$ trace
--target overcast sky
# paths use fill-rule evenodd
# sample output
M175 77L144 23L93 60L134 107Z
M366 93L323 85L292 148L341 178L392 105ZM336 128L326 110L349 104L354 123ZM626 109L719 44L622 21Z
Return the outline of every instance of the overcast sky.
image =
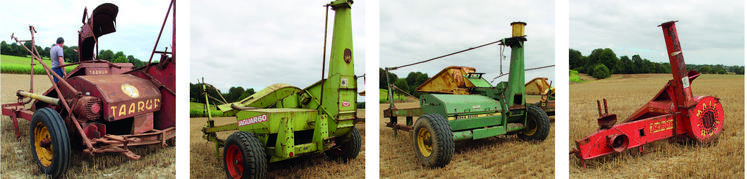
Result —
M10 37L13 32L21 40L30 40L31 36L28 29L28 25L33 25L37 31L36 38L36 44L42 47L51 47L58 37L64 37L66 46L78 46L78 32L81 26L84 8L88 7L89 15L98 5L108 2L119 6L119 11L116 21L117 32L105 35L99 38L99 50L109 49L115 52L122 51L127 55L131 55L146 62L150 55L169 6L169 0L115 1L110 0L106 1L101 0L71 1L23 1L1 0L0 5L0 41L13 42ZM171 23L168 23L159 44L158 50L163 50L163 47L171 47Z
M611 48L617 56L640 54L642 58L648 59L654 62L668 62L662 28L657 26L664 22L678 20L676 25L686 64L711 64L744 65L744 1L740 0L714 2L710 1L687 0L681 1L607 1L582 0L571 0L569 6L570 48L578 50L587 57L594 48Z
M325 4L330 0L314 0L312 1L241 1L216 3L212 1L192 1L191 22L191 50L190 83L196 83L198 78L205 77L205 81L212 84L226 93L231 86L240 86L246 88L253 88L257 91L276 83L286 83L301 88L307 87L320 80L322 75L322 54L324 39ZM352 7L353 39L353 49L356 75L364 74L365 50L364 16L365 1L355 1ZM329 51L331 44L334 11L330 10L329 15L327 54L327 63L329 63ZM358 83L358 89L362 92L364 83L361 77Z
M428 0L400 1L384 0L380 1L380 67L389 67L403 65L432 58L512 36L510 23L516 21L522 21L527 23L526 30L527 40L525 50L525 67L530 68L554 64L554 29L555 25L553 1L460 1L440 0L436 1ZM496 44L478 49L444 58L427 63L408 67L393 71L399 77L406 77L408 73L415 71L426 72L430 77L449 66L466 66L475 67L477 72L488 73L483 77L490 81L500 73L500 64L499 60L500 48ZM536 77L550 77L554 83L554 67L526 72L526 81L530 80ZM504 55L508 57L504 62L504 73L508 73L510 54L510 48L506 48ZM506 81L509 77L505 76L494 82Z

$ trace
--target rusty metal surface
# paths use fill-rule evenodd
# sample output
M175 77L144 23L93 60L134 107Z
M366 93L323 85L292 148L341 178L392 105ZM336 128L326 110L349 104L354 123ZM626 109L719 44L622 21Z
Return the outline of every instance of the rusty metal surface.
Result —
M544 91L550 88L550 84L547 82L548 78L543 77L539 77L531 80L525 84L525 93L528 95L542 95Z
M139 68L127 73L145 79L149 79L152 84L157 87L161 95L162 100L161 107L159 111L154 112L154 128L161 130L176 126L176 100L175 91L176 83L175 78L176 66L173 56L159 62L163 64L153 68Z
M584 138L576 140L576 148L573 148L571 153L583 160L590 159L609 154L621 152L637 146L642 153L645 144L659 140L686 135L695 141L701 143L707 143L716 140L722 131L725 115L719 99L711 96L693 96L689 85L700 75L694 71L687 72L679 42L674 25L675 20L661 24L672 68L673 79L668 82L653 98L620 124L614 125L617 117L613 114L609 114L606 99L604 101L604 114L601 105L597 100L599 117L598 122L601 129Z
M114 121L132 117L136 115L158 111L162 104L160 91L149 81L132 75L123 74L117 75L105 75L77 76L66 80L70 83L79 88L83 95L100 98L103 102L103 116L106 121ZM74 94L70 94L66 91L62 91L71 97L75 97Z
M416 88L416 91L420 92L433 93L460 94L468 94L468 90L465 88L475 87L472 83L463 76L464 75L475 72L475 68L471 67L453 66L449 66Z
M162 59L159 64L133 70L133 63L113 63L95 59L95 54L99 37L116 31L115 25L118 8L115 4L105 3L95 8L89 17L86 12L82 20L83 25L79 32L80 62L67 64L63 66L78 65L72 72L62 77L53 72L49 66L41 62L41 58L37 51L26 48L32 55L44 68L50 81L55 77L60 78L60 82L56 83L52 82L52 87L43 93L44 97L60 99L58 104L35 101L29 110L23 106L31 101L27 96L19 96L18 103L2 104L2 114L10 116L13 121L17 136L19 136L17 118L30 120L33 115L33 110L48 107L61 112L70 133L70 137L84 146L83 152L91 154L95 153L114 152L121 153L131 159L139 159L139 156L128 150L127 146L158 144L165 146L167 140L175 137L175 51L169 52L162 52ZM107 121L114 121L127 118L132 118L132 126L106 125L110 123L100 121L100 116L104 116ZM107 127L111 129L131 129L130 134L124 135L115 135L107 134ZM175 15L175 2L172 0L168 9L174 8L171 15ZM34 27L30 25L32 40L27 40L33 43L35 31ZM172 45L175 45L175 29L172 33ZM12 36L18 43L28 42L19 40Z
M109 3L104 3L94 9L90 16L87 16L87 8L84 12L83 23L79 31L79 38L78 43L79 51L79 61L83 62L84 61L95 60L94 52L98 52L97 48L98 38L102 36L116 31L115 25L118 8L116 5Z
M134 116L134 119L131 134L140 134L144 133L153 129L153 122L154 120L153 113L144 113L146 114L141 114Z

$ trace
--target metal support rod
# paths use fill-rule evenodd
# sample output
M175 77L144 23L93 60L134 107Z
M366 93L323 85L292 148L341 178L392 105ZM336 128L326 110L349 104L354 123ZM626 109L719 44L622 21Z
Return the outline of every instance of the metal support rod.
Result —
M174 6L174 0L172 0L168 9L166 15L162 24L162 26L158 36L157 37L156 43L154 45L153 49L146 67L145 70L146 71L148 70L152 61L152 58L155 53L153 52L157 50L156 49L160 40L163 30L168 19L168 16L171 11L172 7L173 4ZM173 52L173 47L172 50ZM172 45L174 45L173 43Z
M324 33L323 57L321 81L321 82L320 102L316 109L318 110L319 108L322 104L324 93L324 75L326 64L326 49L327 33L328 17L329 5L325 5L325 10L326 8L325 15L325 20Z

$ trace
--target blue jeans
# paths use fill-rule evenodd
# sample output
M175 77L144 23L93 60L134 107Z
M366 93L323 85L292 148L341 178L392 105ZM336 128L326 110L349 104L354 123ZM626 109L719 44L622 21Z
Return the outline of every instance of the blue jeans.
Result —
M62 77L64 77L64 72L62 68L58 67L54 68L51 69L57 74ZM56 83L60 80L58 78L54 77L52 78L54 78L54 82Z

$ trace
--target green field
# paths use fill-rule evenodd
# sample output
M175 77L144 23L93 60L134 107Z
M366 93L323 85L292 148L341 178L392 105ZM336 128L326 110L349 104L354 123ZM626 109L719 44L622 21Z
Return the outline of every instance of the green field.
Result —
M0 55L0 73L30 74L30 63L32 59L31 57L22 57L6 55ZM34 61L34 74L46 74L42 66L35 60ZM71 72L77 65L69 66L64 68L67 72ZM44 58L42 61L51 67L51 62L48 58Z
M580 77L578 71L572 70L568 70L570 71L569 74L569 81L572 82L576 82L580 83L584 82Z
M379 89L379 102L382 103L389 102L388 97L388 90L384 89ZM396 100L405 101L406 99L406 95L404 94L399 94L395 93L394 92L393 97Z
M206 117L206 115L204 113L204 108L205 104L194 102L190 102L190 117ZM219 117L223 116L223 113L217 109L214 105L210 105L210 107L211 113L213 117Z

